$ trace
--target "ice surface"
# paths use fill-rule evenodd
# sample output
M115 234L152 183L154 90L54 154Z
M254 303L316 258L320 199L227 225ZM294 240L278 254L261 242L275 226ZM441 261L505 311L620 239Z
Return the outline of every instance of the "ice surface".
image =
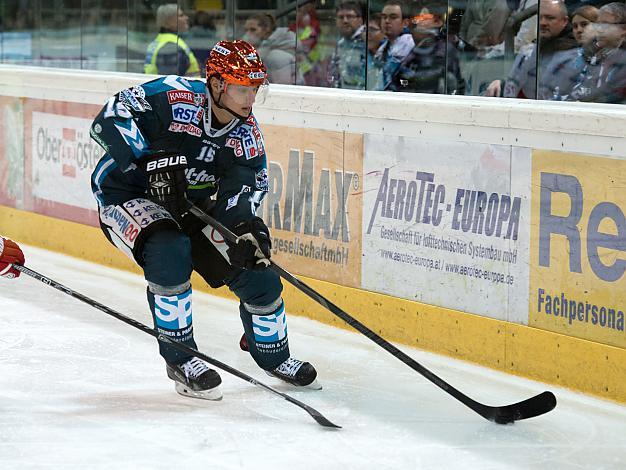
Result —
M0 280L0 470L53 469L341 469L626 469L626 407L402 346L416 360L473 398L493 406L513 403L550 388L557 395L558 407L548 415L502 427L486 421L361 335L293 316L289 320L292 356L312 362L318 370L323 391L299 390L266 376L237 345L242 331L236 303L197 292L194 296L194 326L200 350L312 406L344 428L336 432L319 427L307 413L284 400L227 373L222 373L224 398L220 403L195 400L176 395L152 337L23 274L18 280ZM74 290L145 323L150 324L143 278L31 247L24 246L28 266ZM345 309L358 319L358 313Z

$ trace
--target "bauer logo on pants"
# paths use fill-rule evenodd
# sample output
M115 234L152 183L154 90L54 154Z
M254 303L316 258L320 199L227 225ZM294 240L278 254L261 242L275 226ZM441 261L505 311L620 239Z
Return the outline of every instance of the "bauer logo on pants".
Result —
M277 312L270 315L252 315L253 330L256 342L264 343L277 342L283 339L287 336L287 327L284 306Z
M155 313L157 325L162 328L170 330L176 330L185 328L192 323L191 289L188 289L185 293L172 296L168 296L154 295L155 303Z

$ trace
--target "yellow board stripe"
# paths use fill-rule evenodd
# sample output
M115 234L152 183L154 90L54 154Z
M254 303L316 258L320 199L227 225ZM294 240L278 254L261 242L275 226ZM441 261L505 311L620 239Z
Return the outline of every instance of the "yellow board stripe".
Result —
M303 281L348 312L352 316L388 340L473 362L498 370L570 388L575 390L626 403L626 350L535 328L501 321L453 310L424 304L302 277ZM0 206L0 233L22 243L29 244L108 266L141 273L140 269L124 255L108 243L100 229ZM345 323L285 282L284 296L290 314L305 316L340 328L351 329ZM212 290L195 273L192 280L195 289L230 298L234 298L227 288Z

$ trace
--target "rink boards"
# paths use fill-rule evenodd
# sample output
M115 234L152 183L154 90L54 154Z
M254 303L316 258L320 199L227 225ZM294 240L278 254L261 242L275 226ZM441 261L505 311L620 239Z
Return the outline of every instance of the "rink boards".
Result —
M267 101L255 108L264 133L269 165L270 190L260 210L273 234L273 258L385 338L483 364L490 367L626 402L626 334L625 329L626 211L626 152L621 144L626 126L626 111L622 107L439 96L352 92L299 87L272 86ZM0 232L19 240L113 266L136 270L132 263L109 246L97 227L96 207L90 191L89 176L102 152L89 137L89 123L111 93L146 80L140 75L0 67ZM288 310L342 327L342 322L287 285ZM194 287L202 289L202 282L195 278Z

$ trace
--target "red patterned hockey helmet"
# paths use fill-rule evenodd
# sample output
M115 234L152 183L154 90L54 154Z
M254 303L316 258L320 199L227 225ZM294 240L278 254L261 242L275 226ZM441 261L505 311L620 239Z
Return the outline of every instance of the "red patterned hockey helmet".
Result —
M212 48L206 62L206 77L207 81L214 76L218 76L228 84L232 84L252 87L265 85L267 82L267 70L255 48L247 42L242 40L236 40L234 41L221 41Z

